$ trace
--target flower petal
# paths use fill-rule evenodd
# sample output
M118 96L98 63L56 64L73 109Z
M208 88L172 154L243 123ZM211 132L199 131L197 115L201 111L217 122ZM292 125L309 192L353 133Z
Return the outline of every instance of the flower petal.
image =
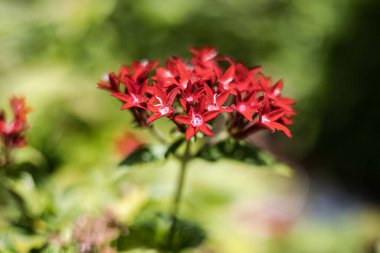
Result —
M147 119L147 124L149 124L154 121L164 116L165 115L161 115L160 113L156 113L152 115Z
M178 115L180 116L175 116L174 120L179 123L185 124L187 125L191 125L191 121L189 116L185 115Z
M202 117L203 117L203 122L207 122L214 119L215 118L220 114L220 111L208 111L204 113Z
M186 139L188 140L195 135L196 132L194 127L193 126L189 126L186 131Z
M228 92L230 91L225 91L221 93L217 96L216 100L218 105L221 106L223 105L228 98L230 93Z
M200 131L209 136L214 136L214 134L209 126L205 124L204 124L200 126L199 129Z

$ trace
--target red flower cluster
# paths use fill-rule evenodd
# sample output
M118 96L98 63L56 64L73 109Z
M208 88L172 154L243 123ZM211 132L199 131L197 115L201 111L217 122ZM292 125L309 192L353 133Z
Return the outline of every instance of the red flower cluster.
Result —
M108 74L105 79L98 84L99 88L106 90L125 104L120 109L131 109L137 123L141 126L147 125L162 117L170 118L177 125L179 130L186 133L186 138L189 139L199 131L209 136L214 136L210 123L220 114L227 113L229 118L227 128L233 137L242 137L254 131L264 128L283 131L290 138L291 134L287 126L293 122L290 118L296 114L291 106L295 101L281 96L283 85L281 80L273 84L270 78L264 76L259 68L250 69L228 57L220 57L214 48L190 49L193 56L189 62L174 56L168 59L165 66L158 66L158 62L154 61L133 62L130 66L122 66L118 74L113 72ZM228 65L224 68L220 65Z
M10 104L14 115L14 119L8 123L6 120L6 116L4 111L0 109L0 137L5 148L9 150L15 148L20 148L25 146L26 142L24 134L28 127L27 120L27 113L30 112L30 108L27 107L24 98L13 97L10 101Z

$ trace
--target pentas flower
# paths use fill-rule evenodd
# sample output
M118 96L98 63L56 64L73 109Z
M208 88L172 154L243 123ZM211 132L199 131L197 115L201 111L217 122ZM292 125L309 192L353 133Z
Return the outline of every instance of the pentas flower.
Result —
M208 66L212 66L213 67L216 62L214 60L218 54L216 49L214 48L202 48L198 49L194 48L191 48L190 51L193 55L194 56L191 61L194 65Z
M178 92L178 89L175 89L171 90L169 94L165 93L157 84L153 88L153 95L147 106L148 106L148 110L149 110L154 113L148 118L147 122L148 124L162 117L172 115L175 111L173 104L174 100Z
M289 137L291 137L291 133L287 127L286 127L282 124L278 122L277 121L283 117L285 112L283 110L279 109L260 115L259 124L260 124L268 128L273 131L278 130L282 131L283 133Z
M232 108L238 112L243 116L249 121L252 121L252 118L254 114L258 112L258 107L255 102L256 102L255 97L255 93L253 92L247 95L243 98L242 99L242 94L239 92L236 97L236 104L232 105Z
M113 72L108 74L103 77L103 80L98 83L98 88L106 90L110 92L120 92L120 85L119 80L115 73L114 74Z
M188 127L186 131L186 139L188 140L192 137L199 131L209 136L213 136L214 135L211 129L206 123L212 120L217 117L220 112L218 111L210 111L204 112L204 105L200 104L194 109L192 106L190 109L188 115L183 115L175 116L174 120L179 123L187 125Z
M14 118L12 121L7 122L5 112L1 110L0 113L0 137L2 141L3 147L6 149L20 148L26 146L26 141L24 135L25 132L28 128L27 119L27 115L30 111L30 108L26 104L24 98L11 97L10 104L13 112Z
M122 66L120 70L120 77L121 81L125 83L129 81L127 80L130 79L135 83L142 83L146 80L147 76L151 70L155 68L158 64L158 62L156 61L149 62L148 60L143 60L141 61L136 61L132 62L131 66Z
M254 130L260 129L279 130L290 138L291 134L287 126L293 123L291 118L296 114L292 107L294 101L281 95L283 87L283 80L278 81L273 85L271 79L263 75L261 67L250 68L225 56L219 56L214 48L191 48L192 57L188 62L177 56L170 57L162 67L155 61L135 61L129 66L122 66L117 74L111 72L104 81L99 82L98 87L109 92L123 103L122 109L129 109L133 114L139 126L149 125L159 118L166 117L173 121L178 131L184 133L188 140L199 132L212 137L214 119L220 114L227 115L226 128L232 137L244 137L245 133L250 134Z
M141 104L147 99L144 97L147 87L147 81L146 81L142 84L138 84L132 80L130 79L124 83L127 88L126 93L116 92L118 93L113 93L112 96L113 96L124 102L124 104L121 108L122 110L124 109L128 109L132 107L139 107L143 108L145 107Z
M221 89L221 90L226 91L230 91L232 94L233 90L231 86L230 88L230 85L234 79L235 77L235 65L231 65L222 76L221 75L219 79L218 77L218 82Z
M230 94L229 90L228 92L227 90L219 93L218 92L214 92L209 86L205 86L204 90L205 92L206 106L206 110L209 111L229 112L232 112L233 110L232 108L225 106L223 106L227 100Z
M201 96L203 96L204 88L208 85L206 85L203 87L197 87L191 83L189 83L189 84L185 90L181 90L179 101L185 111L188 111L190 106L198 103Z

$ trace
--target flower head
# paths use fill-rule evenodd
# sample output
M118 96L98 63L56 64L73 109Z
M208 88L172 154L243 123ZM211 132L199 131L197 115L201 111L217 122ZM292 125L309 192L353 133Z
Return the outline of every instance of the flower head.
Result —
M232 137L237 137L236 132L246 132L250 129L261 129L278 130L290 137L290 132L287 126L293 123L291 118L296 114L292 107L294 100L281 96L283 85L283 80L278 81L273 85L271 79L263 75L261 68L248 68L244 64L236 62L229 57L219 56L215 48L194 48L190 49L193 56L189 62L177 56L170 57L166 62L165 66L158 66L156 61L151 62L147 61L134 62L129 66L122 66L117 74L111 72L106 80L99 83L98 87L108 91L123 103L122 109L130 109L140 126L150 124L159 118L166 117L173 121L180 132L185 133L187 140L200 131L209 136L213 136L212 122L220 114L225 114L228 118L227 127Z

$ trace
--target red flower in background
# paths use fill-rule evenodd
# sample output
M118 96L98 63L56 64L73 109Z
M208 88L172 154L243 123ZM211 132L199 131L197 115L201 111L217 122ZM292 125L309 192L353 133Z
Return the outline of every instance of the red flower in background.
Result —
M229 118L227 122L231 136L240 138L244 136L233 134L238 132L249 133L249 129L263 129L278 130L290 137L291 133L287 127L293 122L291 118L295 115L293 108L294 100L281 96L283 85L282 79L273 85L271 79L264 76L261 68L248 68L244 65L224 56L219 56L214 48L189 49L193 56L188 63L180 57L173 56L167 60L165 66L158 66L156 61L133 62L130 66L122 66L118 74L110 73L105 81L99 82L98 87L106 90L124 103L121 109L130 109L140 126L150 124L159 118L166 117L174 121L179 130L185 134L188 140L199 131L209 136L213 136L212 122L219 114L223 113ZM229 64L227 68L222 67L225 63Z
M138 138L137 135L132 132L128 131L126 131L123 135L117 138L116 138L115 142L116 152L122 157L126 157L132 153L145 144L145 142Z
M13 113L14 117L12 121L7 122L5 113L2 109L0 112L0 135L4 148L7 149L20 148L26 146L26 141L24 135L25 132L28 128L27 119L27 115L30 111L30 108L26 104L24 98L12 97L10 103Z

